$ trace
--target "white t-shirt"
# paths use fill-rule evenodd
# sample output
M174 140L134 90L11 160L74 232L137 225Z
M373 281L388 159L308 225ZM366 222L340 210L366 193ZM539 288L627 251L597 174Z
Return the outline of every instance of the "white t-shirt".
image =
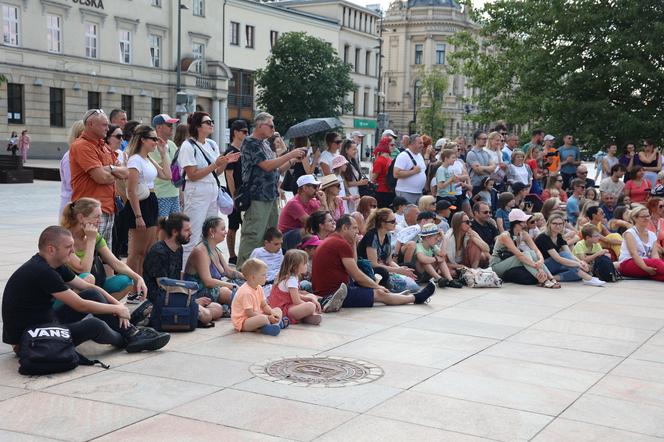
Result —
M510 164L509 169L510 175L510 179L513 181L522 183L526 185L530 184L530 172L529 167L525 164L520 165L522 166L517 166L513 164Z
M408 154L409 151L410 153L420 169L420 173L404 178L398 179L395 190L397 191L417 194L421 194L426 182L426 167L423 156L420 154L415 154L408 149L405 151L400 153L395 160L394 167L406 171L410 170L414 168L413 162Z
M265 263L268 267L267 272L267 276L266 278L268 282L273 281L277 276L283 260L283 254L281 249L275 253L268 252L264 247L260 247L253 250L249 258L254 258L259 259Z
M298 278L294 276L290 276L287 280L284 280L279 283L278 288L284 292L288 293L290 288L300 289L299 288L299 283Z
M626 237L627 233L631 235L635 242L636 247L636 251L639 257L644 258L649 258L653 248L654 244L657 240L656 234L649 230L647 231L648 235L647 243L644 243L641 239L635 227L633 227L624 232L623 237ZM623 240L621 247L621 252L618 261L621 263L629 259L633 259L633 258L629 251L626 240Z
M201 145L198 141L194 142L199 146L193 145L189 138L182 143L178 157L178 163L182 169L189 166L196 166L197 169L208 167L208 163L205 158L201 153L201 147L208 159L212 164L220 156L219 148L215 141L211 139L206 139L205 143ZM216 184L215 177L211 173L197 181ZM190 179L188 175L185 180L190 181Z
M412 241L416 239L421 231L421 227L417 224L406 227L398 231L395 235L397 241L403 244L407 243L408 241Z
M332 163L334 158L340 154L336 153L332 153L326 150L326 151L322 152L319 158L319 164L326 163L329 167L330 173L333 173Z
M464 174L464 162L458 158L452 165L448 167L448 171L452 172L456 176L460 176ZM458 196L462 194L462 185L457 181L454 185L455 191L455 195Z
M139 182L146 184L149 189L154 189L154 182L156 177L158 173L156 167L147 159L142 158L139 154L133 154L129 159L126 166L130 169L136 169L139 174Z
M614 195L616 198L624 191L625 183L621 180L614 182L610 176L601 180L599 188L600 192Z

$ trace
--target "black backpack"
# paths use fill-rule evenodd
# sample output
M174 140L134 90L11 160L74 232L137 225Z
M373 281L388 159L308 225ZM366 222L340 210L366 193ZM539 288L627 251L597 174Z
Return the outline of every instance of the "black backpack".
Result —
M616 282L618 279L618 275L613 263L609 257L603 255L598 257L594 260L593 269L593 275L605 282Z
M394 167L396 160L398 156L393 159L388 168L387 174L385 180L388 187L393 191L395 190L397 183L397 178L394 177ZM417 167L417 163L411 154L408 150L404 150L408 155L413 163L413 167Z
M72 370L79 365L91 365L98 364L106 369L110 367L97 360L90 360L76 352L71 336L71 332L66 326L58 324L45 324L27 328L21 338L19 350L19 373L23 375L40 375L58 373Z

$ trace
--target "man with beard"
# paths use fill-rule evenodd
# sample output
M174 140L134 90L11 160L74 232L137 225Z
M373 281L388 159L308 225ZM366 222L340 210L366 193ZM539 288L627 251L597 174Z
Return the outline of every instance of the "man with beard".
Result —
M159 226L163 230L165 239L157 242L151 247L145 258L143 265L143 276L148 292L147 297L149 301L153 303L156 301L159 289L157 279L162 277L166 277L174 279L181 279L181 271L183 267L183 245L189 242L191 235L191 225L189 217L182 213L173 213L168 216L159 220ZM143 305L140 305L136 310L142 309Z

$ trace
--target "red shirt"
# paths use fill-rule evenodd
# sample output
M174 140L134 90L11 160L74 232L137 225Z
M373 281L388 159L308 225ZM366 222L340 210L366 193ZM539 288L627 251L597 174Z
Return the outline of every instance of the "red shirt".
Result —
M88 197L96 199L101 202L102 211L107 214L113 214L115 211L115 183L109 184L99 184L89 175L89 171L96 168L105 166L114 165L116 160L116 154L109 149L105 144L103 139L95 140L85 133L73 142L70 148L70 162L72 195L71 200L75 201L83 197Z
M642 179L641 185L638 187L634 180L630 180L625 184L624 191L625 195L629 193L630 198L633 203L640 203L644 204L647 200L650 192L650 183L647 179Z
M337 233L333 233L326 238L317 248L314 255L312 263L312 284L316 295L323 296L327 296L335 292L342 283L348 284L350 277L343 264L342 258L354 258L352 247L346 240Z
M387 173L392 160L391 158L379 155L374 162L372 172L377 175L375 182L377 185L377 192L383 192L388 193L392 191L387 185L386 180Z
M280 214L278 222L278 229L283 233L299 228L304 227L299 219L306 215L310 215L314 212L320 209L321 203L315 198L310 199L306 205L303 205L299 193L285 205Z

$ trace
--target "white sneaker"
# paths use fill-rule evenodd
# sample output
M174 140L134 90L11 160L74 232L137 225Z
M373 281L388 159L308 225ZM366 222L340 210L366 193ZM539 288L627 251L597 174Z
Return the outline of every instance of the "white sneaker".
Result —
M583 284L587 285L600 287L605 285L605 282L595 277L593 277L589 280L587 280L583 281Z

